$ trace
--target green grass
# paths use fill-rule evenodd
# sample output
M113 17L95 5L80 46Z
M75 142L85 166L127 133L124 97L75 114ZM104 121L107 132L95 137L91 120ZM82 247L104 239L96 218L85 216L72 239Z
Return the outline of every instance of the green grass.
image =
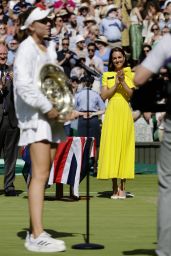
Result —
M155 255L154 250L156 246L156 216L157 194L157 175L136 175L135 180L127 182L127 190L135 194L135 198L129 198L125 200L111 200L109 196L111 192L111 181L100 181L90 176L90 189L91 193L90 208L90 242L104 245L106 249L100 250L76 250L72 249L72 245L84 242L84 238L86 231L86 201L82 200L73 202L61 201L54 200L55 192L55 185L46 191L44 222L47 231L55 237L65 240L67 247L67 251L63 253L58 253L58 255L75 256L97 256L110 256L133 255L143 256L146 255ZM25 184L22 176L16 176L16 189L21 191L19 196L15 198L4 197L3 193L0 196L0 256L17 256L38 255L37 253L33 253L26 251L23 245L25 236L25 231L28 227L27 197ZM84 180L80 186L80 191L81 195L85 195L86 185ZM65 184L64 189L65 195L68 195L69 187ZM0 176L0 186L2 189L3 180L3 176ZM51 255L45 253L42 255Z

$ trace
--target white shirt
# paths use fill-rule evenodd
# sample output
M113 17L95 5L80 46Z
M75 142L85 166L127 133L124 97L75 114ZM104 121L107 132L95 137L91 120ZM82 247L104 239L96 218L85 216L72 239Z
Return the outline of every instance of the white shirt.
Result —
M43 65L49 63L54 63L54 59L52 59L53 54L52 53L53 50L51 45L48 49L46 53L40 50L31 36L30 36L21 43L17 51L17 52L14 64L14 101L15 105L16 113L19 123L19 128L23 129L32 128L36 128L38 119L42 118L44 113L47 113L52 107L51 102L43 94L40 89L38 85L39 77L40 70Z
M169 59L171 60L171 36L170 34L166 34L160 41L153 49L148 55L146 59L142 62L142 66L143 66L149 70L153 73L158 73L158 72L162 66L163 67L166 64Z

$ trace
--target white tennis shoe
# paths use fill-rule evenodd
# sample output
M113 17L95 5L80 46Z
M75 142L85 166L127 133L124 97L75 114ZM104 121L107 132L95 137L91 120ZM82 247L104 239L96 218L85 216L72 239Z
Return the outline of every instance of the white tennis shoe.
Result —
M42 232L35 240L32 235L27 234L25 242L25 248L30 251L37 252L61 252L66 250L66 247L64 241L56 239L54 239L46 232Z

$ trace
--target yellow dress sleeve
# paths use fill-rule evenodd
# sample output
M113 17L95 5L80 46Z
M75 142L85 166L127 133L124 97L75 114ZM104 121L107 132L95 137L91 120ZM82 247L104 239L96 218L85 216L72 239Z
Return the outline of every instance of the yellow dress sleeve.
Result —
M102 76L102 86L110 88L114 86L115 85L116 73L117 72L104 72Z
M133 81L134 81L134 74L135 76L134 72L131 71L130 67L126 67L125 69L124 67L125 81L129 88L135 88L135 85Z

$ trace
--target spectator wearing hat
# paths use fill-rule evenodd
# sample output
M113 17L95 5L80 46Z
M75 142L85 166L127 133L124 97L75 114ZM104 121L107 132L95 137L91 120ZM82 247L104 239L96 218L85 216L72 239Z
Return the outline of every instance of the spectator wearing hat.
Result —
M164 19L160 19L159 24L160 30L162 30L165 26L169 27L170 31L171 29L171 16L168 11L165 11L164 9L163 16L164 14Z
M85 38L81 35L80 34L76 36L75 41L76 46L75 50L75 54L76 53L79 58L81 56L79 55L84 55L84 57L87 53L85 42Z
M92 16L87 16L84 21L83 35L86 41L87 44L87 40L89 43L89 34L92 26L95 25L96 25L96 21L94 17Z
M171 13L171 0L166 0L163 6L163 9L166 10L167 8L168 13Z
M66 23L68 22L68 14L67 10L62 8L63 9L60 9L59 13L58 11L57 14L54 8L54 13L56 13L56 16L57 17L62 17L62 18L65 24Z
M77 25L78 23L80 33L82 34L83 32L82 30L84 26L84 21L86 17L90 15L90 9L87 3L82 3L84 4L81 4L78 10L79 11L79 15L77 17Z
M55 1L55 2L53 6L55 10L56 13L60 11L62 9L64 9L69 13L75 12L74 11L76 7L76 6L75 2L71 0L59 0Z
M109 57L111 49L108 46L107 38L104 36L99 36L95 41L97 49L95 53L96 56L100 58L103 62L104 66L104 70L105 72L108 71L108 65Z
M75 53L69 49L69 47L70 43L69 38L63 38L62 41L62 50L61 50L57 52L57 56L58 64L63 67L63 69L65 73L68 77L68 78L70 77L70 73L73 66L74 63L75 65L75 61L77 57Z
M94 77L94 81L92 85L93 90L98 91L96 92L100 93L100 84L101 76L104 71L104 65L102 59L95 55L96 48L96 44L94 43L89 43L87 47L88 51L88 56L86 56L86 60L85 64L91 69L99 74L99 76L92 76Z
M107 7L106 16L102 21L100 25L100 33L106 37L110 46L110 47L121 46L121 32L124 30L125 26L123 22L118 18L118 12L117 14L118 8L118 6L114 5L110 5Z
M102 19L104 18L106 13L106 9L108 4L107 0L97 0L95 5L94 6L95 18L97 19L97 23L100 23L101 19Z

